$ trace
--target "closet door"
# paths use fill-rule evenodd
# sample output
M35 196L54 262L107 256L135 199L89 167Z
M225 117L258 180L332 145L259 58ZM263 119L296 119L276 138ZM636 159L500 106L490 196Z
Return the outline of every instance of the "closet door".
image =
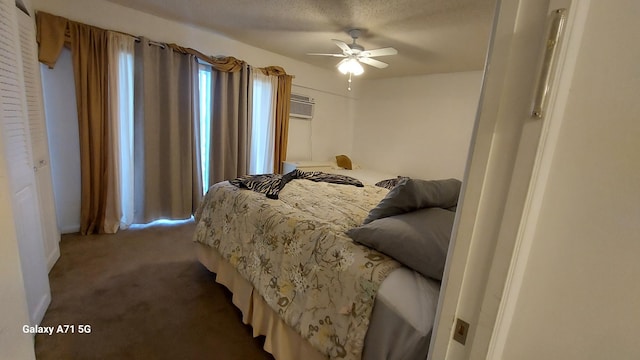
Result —
M11 190L11 197L22 270L31 324L39 324L51 300L45 259L37 191L35 183L26 111L19 46L19 34L14 1L10 0L0 0L0 132L3 139L9 182Z
M26 93L27 111L36 183L41 214L43 233L44 247L48 270L52 268L60 255L59 247L60 235L57 225L53 192L49 153L43 103L40 69L37 58L37 45L33 18L16 7L15 9L19 27L20 44L22 59L24 84Z

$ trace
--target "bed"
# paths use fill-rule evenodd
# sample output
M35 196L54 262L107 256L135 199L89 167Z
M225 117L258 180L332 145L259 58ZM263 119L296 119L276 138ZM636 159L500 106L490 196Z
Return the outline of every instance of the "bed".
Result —
M234 303L243 313L243 322L252 325L254 336L265 335L264 348L278 359L424 359L427 355L440 287L438 276L428 276L396 260L395 253L376 243L366 243L375 233L377 237L396 238L395 233L386 233L375 227L403 216L420 216L419 221L423 223L425 207L454 210L459 191L459 182L454 184L458 193L442 198L411 200L415 204L400 204L387 199L402 186L384 188L371 183L389 176L361 170L347 173L365 179L364 187L296 179L287 182L277 193L277 199L267 197L264 193L240 188L228 182L221 182L211 187L196 214L196 229L194 237L198 259L205 267L216 274L216 281L231 289ZM395 209L378 219L368 219L385 201ZM446 258L447 241L439 246ZM450 233L453 216L445 227ZM437 271L445 266L443 257Z

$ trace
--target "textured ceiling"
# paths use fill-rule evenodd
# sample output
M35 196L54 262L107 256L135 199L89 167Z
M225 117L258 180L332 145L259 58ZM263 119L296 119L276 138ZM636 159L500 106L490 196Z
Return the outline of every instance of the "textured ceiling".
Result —
M336 53L341 51L330 39L339 39L347 43L351 40L347 32L351 28L364 29L358 43L368 49L392 46L398 50L398 55L376 58L389 63L388 69L378 69L365 66L365 77L376 78L476 70L482 70L488 43L496 0L260 0L108 0L115 3L162 17L211 29L230 38L311 64L330 69L341 59L329 57L307 56L308 52Z

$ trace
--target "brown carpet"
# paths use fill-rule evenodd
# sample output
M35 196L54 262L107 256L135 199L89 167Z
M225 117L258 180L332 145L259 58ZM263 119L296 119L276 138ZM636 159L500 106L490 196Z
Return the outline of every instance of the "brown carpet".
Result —
M193 221L179 226L156 226L143 229L122 231L115 235L63 235L60 245L61 257L50 273L52 301L41 326L75 325L75 334L55 333L51 335L37 335L35 341L37 359L268 359L274 358L262 349L263 338L252 338L250 326L242 324L240 311L231 304L231 296L227 289L214 282L215 276L197 261L191 240L194 228ZM91 325L91 334L79 334L79 325Z

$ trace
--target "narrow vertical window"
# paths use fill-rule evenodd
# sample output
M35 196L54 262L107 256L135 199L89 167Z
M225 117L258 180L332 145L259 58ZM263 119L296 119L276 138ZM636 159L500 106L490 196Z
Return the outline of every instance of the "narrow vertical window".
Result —
M134 194L134 119L133 111L134 89L134 58L133 51L121 50L118 57L118 80L117 84L118 92L118 116L119 120L120 170L120 174L122 214L120 228L125 229L129 227L133 222L134 208L133 204Z
M202 177L203 191L205 194L208 190L207 185L209 183L210 151L211 127L211 67L208 65L201 64L199 70L199 93L200 117L199 121L200 127L200 144Z
M250 166L249 170L250 174L258 174L273 173L274 152L275 122L275 94L277 90L277 77L264 75L259 71L253 72L253 80L252 127L250 157Z

